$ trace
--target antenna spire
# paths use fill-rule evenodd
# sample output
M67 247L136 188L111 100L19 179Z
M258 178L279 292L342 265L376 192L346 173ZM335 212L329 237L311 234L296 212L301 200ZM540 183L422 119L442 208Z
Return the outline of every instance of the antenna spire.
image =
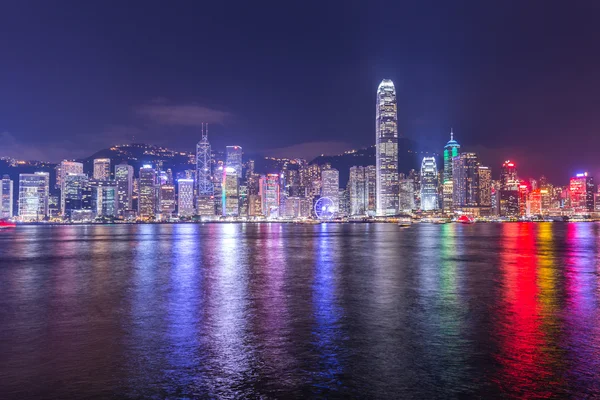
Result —
M453 140L453 129L451 126L451 133L450 131L451 135L451 140Z

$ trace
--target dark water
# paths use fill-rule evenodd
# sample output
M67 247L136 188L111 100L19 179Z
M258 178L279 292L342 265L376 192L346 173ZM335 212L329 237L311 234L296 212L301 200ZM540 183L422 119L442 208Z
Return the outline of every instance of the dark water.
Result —
M384 224L310 225L168 225L25 227L0 232L0 398L176 398L189 397L254 398L325 397L402 398L516 397L529 398L600 397L600 224L589 223L419 225L406 229Z

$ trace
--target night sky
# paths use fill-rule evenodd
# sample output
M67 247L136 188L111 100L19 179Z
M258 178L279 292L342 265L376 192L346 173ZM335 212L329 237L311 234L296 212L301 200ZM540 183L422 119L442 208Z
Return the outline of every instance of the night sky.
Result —
M215 148L238 143L249 153L310 157L374 144L375 92L380 79L391 78L397 86L400 134L417 141L424 149L444 147L451 126L464 151L476 151L497 173L502 159L515 159L522 175L536 177L544 173L559 184L576 172L586 169L600 178L600 3L596 1L518 1L361 2L345 1L293 2L162 2L16 1L3 3L0 42L0 156L57 161L66 157L83 157L109 145L134 141L167 146L181 150L192 150L199 139L199 123L211 122L210 139Z

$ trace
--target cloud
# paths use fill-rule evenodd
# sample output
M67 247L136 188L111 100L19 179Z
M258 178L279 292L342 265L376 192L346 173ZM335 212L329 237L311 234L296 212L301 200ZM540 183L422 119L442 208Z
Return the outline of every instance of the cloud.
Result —
M301 158L311 160L322 154L329 155L334 155L343 153L343 152L352 148L352 146L348 143L340 141L324 141L320 142L310 142L286 147L267 150L263 152L266 156L278 157Z
M165 104L161 102L139 106L135 110L137 114L159 124L168 125L193 126L201 126L202 123L215 123L222 124L231 119L234 115L226 111L218 110L194 104L185 104L175 105Z

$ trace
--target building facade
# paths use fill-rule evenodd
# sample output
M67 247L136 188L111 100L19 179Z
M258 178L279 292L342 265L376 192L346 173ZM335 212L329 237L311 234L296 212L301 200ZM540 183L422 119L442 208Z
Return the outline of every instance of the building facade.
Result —
M110 180L111 176L111 160L108 158L102 158L98 159L93 159L93 180L105 181Z
M133 193L133 187L134 171L132 166L125 163L115 165L115 179L117 190L117 207L118 215L122 215L124 211L133 209L132 201Z
M13 182L8 175L4 175L0 182L0 219L7 219L13 217Z
M156 181L157 175L155 170L149 165L145 165L140 169L139 176L139 187L138 210L138 214L141 219L151 219L155 217L156 211Z
M431 211L439 209L438 194L438 174L436 162L434 157L424 157L422 161L420 175L421 189L421 209L424 211Z
M380 216L395 215L398 211L399 180L398 173L398 135L396 91L392 80L384 79L380 84L377 91L376 114L376 166L377 176L376 213Z

